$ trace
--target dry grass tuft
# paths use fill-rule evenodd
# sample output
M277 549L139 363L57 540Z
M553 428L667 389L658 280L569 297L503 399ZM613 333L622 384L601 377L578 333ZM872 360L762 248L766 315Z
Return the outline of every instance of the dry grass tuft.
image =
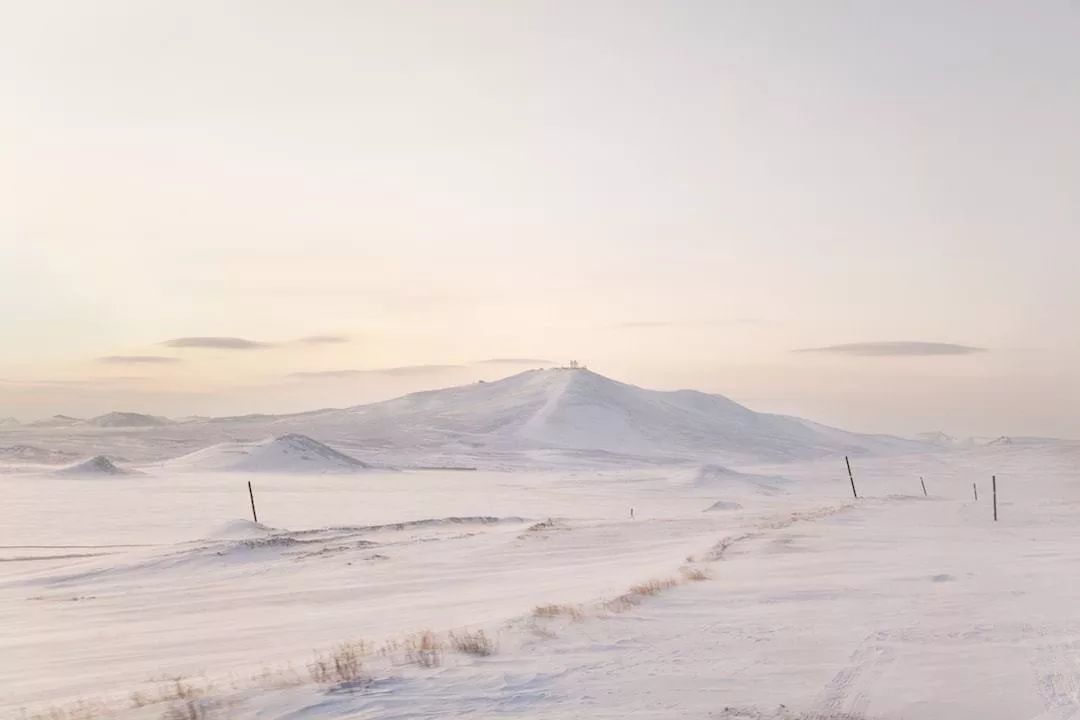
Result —
M654 579L644 583L634 585L625 593L605 603L604 606L608 611L617 613L626 611L641 604L646 597L655 596L666 590L677 586L681 581L677 578L667 578L665 579Z
M131 706L137 708L155 704L193 701L208 694L213 688L210 684L197 685L182 676L177 676L167 680L152 692L135 692L130 696Z
M580 605L557 604L548 604L535 607L532 613L534 617L546 618L567 617L574 621L580 621L584 619L585 615L584 609Z
M704 581L710 579L710 575L704 570L697 568L684 567L681 570L682 575L686 580L691 582Z
M20 720L100 720L110 717L109 709L104 703L81 700L71 705L63 707L52 707L30 715L23 714Z
M465 631L459 634L451 632L449 636L450 646L457 652L470 655L484 657L492 655L496 649L495 644L481 629L474 632Z
M444 645L432 631L425 631L407 639L404 644L405 655L408 662L412 663L425 668L433 668L441 665Z
M655 596L666 590L674 587L679 584L677 579L671 578L665 579L654 579L647 582L635 585L630 588L629 594L645 597L650 596Z
M361 657L366 652L363 642L339 645L328 656L317 652L312 663L308 665L309 674L312 680L319 684L334 684L353 685L366 682L368 678L364 673Z

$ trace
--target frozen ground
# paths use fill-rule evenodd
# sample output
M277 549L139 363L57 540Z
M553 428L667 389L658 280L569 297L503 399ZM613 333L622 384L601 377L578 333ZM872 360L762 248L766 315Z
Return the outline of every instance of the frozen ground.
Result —
M1040 443L860 460L856 465L862 499L854 502L839 458L726 472L693 467L525 472L379 472L317 476L238 473L73 477L19 472L0 476L0 667L2 712L13 718L60 706L101 717L182 718L177 699L133 707L133 692L152 700L178 676L208 692L191 705L206 718L668 717L733 718L1066 718L1080 715L1080 555L1080 487L1074 446ZM483 629L498 647L487 658L443 650L435 667L421 667L399 648L417 633ZM363 684L313 683L307 669L315 654L358 639L368 642ZM678 585L624 604L610 602L639 582L682 577ZM247 521L246 481L253 480L262 528ZM998 473L1001 522L992 522L989 475ZM572 605L573 616L533 617L535 606ZM684 580L690 568L709 576L698 583ZM931 497L922 498L918 476L925 476ZM972 501L972 481L979 481L980 501Z

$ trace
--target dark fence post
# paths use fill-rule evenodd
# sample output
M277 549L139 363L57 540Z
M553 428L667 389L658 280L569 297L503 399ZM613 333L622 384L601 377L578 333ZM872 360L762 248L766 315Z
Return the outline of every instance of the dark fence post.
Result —
M997 503L996 484L996 476L992 476L993 509L994 521L996 522L998 519Z
M858 500L858 497L849 458L845 455L845 461L854 497Z
M921 476L920 479L920 484L921 482L923 492L925 497L927 496L927 492L924 480Z
M250 498L254 522L258 524L258 521L252 487L251 481L248 481L249 496Z

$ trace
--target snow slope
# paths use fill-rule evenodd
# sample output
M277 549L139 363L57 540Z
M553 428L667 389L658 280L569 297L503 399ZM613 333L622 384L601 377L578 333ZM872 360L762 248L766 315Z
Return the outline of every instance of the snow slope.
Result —
M164 463L161 467L171 470L207 472L313 473L346 472L366 469L369 465L306 436L297 434L286 435L257 442L233 442L214 445Z
M546 449L605 452L620 455L676 458L729 457L749 461L784 461L839 454L856 455L920 450L926 445L897 438L851 433L792 417L757 413L722 396L689 390L667 392L643 389L582 369L549 369L524 372L499 381L419 393L381 403L353 408L343 413L329 413L310 419L314 423L347 425L357 436L370 437L393 427L398 439L408 438L414 446L446 445L506 452Z

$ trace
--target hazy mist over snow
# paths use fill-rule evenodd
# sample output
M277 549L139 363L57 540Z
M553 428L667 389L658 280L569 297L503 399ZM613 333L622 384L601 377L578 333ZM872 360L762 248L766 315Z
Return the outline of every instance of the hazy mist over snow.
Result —
M1074 271L1080 264L1074 196L1080 176L1075 129L1080 110L1076 11L1070 4L872 6L558 3L427 4L419 25L413 7L390 2L336 5L314 13L282 3L257 7L257 25L213 2L151 7L136 0L13 5L0 30L7 68L0 124L13 143L0 170L7 203L0 221L0 304L9 309L0 326L0 415L30 419L65 412L92 415L126 408L159 415L282 411L368 400L504 374L482 358L580 360L630 383L721 392L763 409L791 412L865 430L1080 435L1080 335ZM440 367L392 375L378 368Z
M1060 720L1080 717L1080 585L1074 582L1080 533L1080 0L871 2L656 0L293 1L9 0L0 14L0 595L0 716L30 720L429 720L433 718L763 720Z

